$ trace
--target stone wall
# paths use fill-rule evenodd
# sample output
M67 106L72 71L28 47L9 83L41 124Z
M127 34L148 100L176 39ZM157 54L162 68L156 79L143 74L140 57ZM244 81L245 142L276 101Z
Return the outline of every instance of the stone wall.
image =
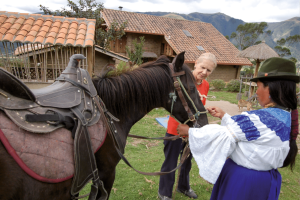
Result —
M95 51L95 56L94 73L96 75L100 75L100 72L101 74L103 68L106 66L111 65L115 65L116 63L115 64L115 59L105 54Z
M164 38L163 36L157 35L138 34L136 34L138 33L126 33L127 41L127 46L132 50L134 49L133 42L134 39L137 39L137 42L140 42L139 37L144 36L145 40L144 47L144 51L149 52L153 52L159 57L161 54L161 45Z
M211 81L215 79L221 79L225 81L226 82L228 82L233 79L237 79L240 75L241 66L225 65L217 65L217 67L208 78L208 81Z

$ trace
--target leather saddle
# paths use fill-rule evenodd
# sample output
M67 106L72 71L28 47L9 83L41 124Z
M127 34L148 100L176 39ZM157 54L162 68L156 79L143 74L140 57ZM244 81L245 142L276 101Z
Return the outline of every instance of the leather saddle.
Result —
M101 116L100 111L103 111L99 101L103 103L98 96L97 92L87 71L78 67L79 61L86 58L80 54L76 54L71 57L67 67L51 86L40 89L32 90L10 73L0 68L0 109L4 111L18 126L28 131L41 134L45 133L49 133L59 128L64 127L72 131L74 142L75 173L73 179L71 191L71 195L75 198L83 187L92 179L93 181L89 200L95 200L99 188L101 192L101 196L98 200L103 200L107 199L107 193L104 188L103 184L98 175L98 171L91 145L90 138L87 127L96 124Z

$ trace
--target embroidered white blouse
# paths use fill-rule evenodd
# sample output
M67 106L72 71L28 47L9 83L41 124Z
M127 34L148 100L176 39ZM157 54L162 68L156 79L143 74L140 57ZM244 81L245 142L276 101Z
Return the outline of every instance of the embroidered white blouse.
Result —
M190 148L199 168L199 175L209 182L214 184L218 177L227 158L229 157L237 164L247 168L261 171L265 171L281 167L289 151L289 144L291 124L291 117L290 113L278 108L265 108L267 109L255 110L241 113L241 115L236 115L232 117L226 113L222 119L221 125L213 124L205 126L201 128L189 128L189 138Z

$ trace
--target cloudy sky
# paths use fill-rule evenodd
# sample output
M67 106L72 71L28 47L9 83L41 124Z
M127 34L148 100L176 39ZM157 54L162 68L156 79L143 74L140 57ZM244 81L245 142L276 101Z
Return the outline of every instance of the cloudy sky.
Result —
M235 18L240 19L246 22L259 22L263 21L268 22L277 22L300 16L300 0L122 0L102 0L104 1L97 0L95 1L104 3L104 8L114 9L118 9L119 6L122 6L124 11L139 12L157 11L168 12L172 12L184 14L188 14L193 12L206 13L215 13L220 12ZM39 12L39 3L53 10L59 9L67 6L67 0L3 0L0 10L12 12L21 12L32 13ZM78 0L73 0L74 2L78 2Z

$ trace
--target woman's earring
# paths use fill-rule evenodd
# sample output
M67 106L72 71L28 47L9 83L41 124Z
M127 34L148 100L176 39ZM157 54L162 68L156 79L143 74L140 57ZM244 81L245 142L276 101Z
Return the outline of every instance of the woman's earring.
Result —
M270 94L269 97L270 98L271 98Z

